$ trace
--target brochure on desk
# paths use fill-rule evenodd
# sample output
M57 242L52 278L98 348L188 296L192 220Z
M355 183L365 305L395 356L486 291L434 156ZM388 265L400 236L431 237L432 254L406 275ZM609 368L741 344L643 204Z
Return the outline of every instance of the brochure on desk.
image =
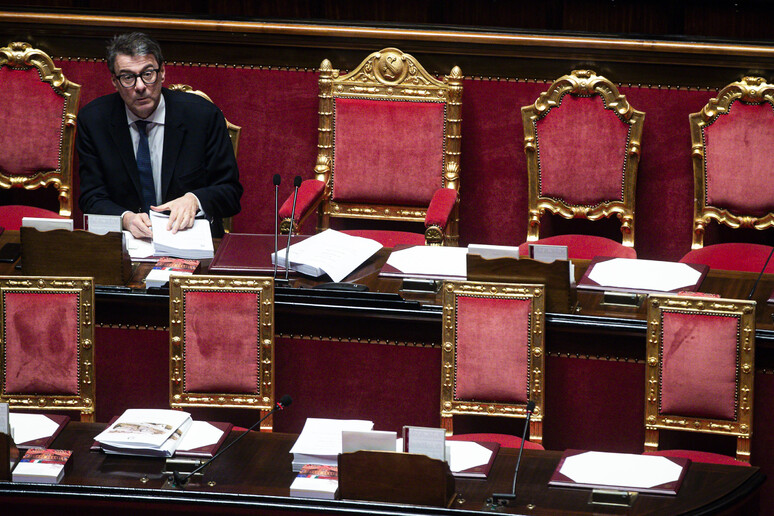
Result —
M549 486L630 491L654 494L677 495L691 462L688 458L678 458L649 455L602 452L577 450L566 450L549 482Z
M596 257L591 262L588 268L577 285L578 289L605 291L615 291L641 293L691 291L698 291L710 267L702 264L689 264L663 261L606 257Z
M21 413L9 413L11 434L19 449L42 448L49 448L55 439L71 419L65 415Z

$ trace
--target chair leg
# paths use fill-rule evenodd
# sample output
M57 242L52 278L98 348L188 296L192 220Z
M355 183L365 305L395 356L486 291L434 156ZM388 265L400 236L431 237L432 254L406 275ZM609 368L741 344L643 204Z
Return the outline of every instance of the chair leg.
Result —
M92 411L92 413L81 413L80 418L81 422L94 422L95 420L95 415Z
M538 421L532 420L530 421L529 440L534 443L542 445L543 438L542 431L542 420Z
M273 415L270 415L261 423L260 430L262 432L273 432ZM263 417L268 411L260 410L260 417Z
M451 415L446 416L442 415L441 418L441 427L445 429L446 436L450 436L453 435L453 419Z
M645 437L644 452L653 452L658 451L659 435L659 430L646 428L645 433Z
M751 447L750 439L746 437L737 437L737 444L736 459L745 462L750 463L750 445Z

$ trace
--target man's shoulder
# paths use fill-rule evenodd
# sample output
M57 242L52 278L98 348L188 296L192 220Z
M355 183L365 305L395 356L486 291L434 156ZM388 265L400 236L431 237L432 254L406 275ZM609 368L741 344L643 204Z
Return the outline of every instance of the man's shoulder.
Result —
M184 113L187 117L198 114L204 115L216 113L220 113L220 109L212 102L196 94L180 91L173 91L165 88L163 91L168 107L170 105Z
M87 118L89 117L98 116L110 110L114 107L117 100L120 101L120 96L116 93L112 93L97 98L91 101L87 104L79 109L78 116Z

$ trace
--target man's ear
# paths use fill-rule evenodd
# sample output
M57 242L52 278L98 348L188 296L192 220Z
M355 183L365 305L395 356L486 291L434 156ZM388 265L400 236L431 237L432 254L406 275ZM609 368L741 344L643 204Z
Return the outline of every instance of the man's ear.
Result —
M111 81L116 91L119 91L119 86L117 78L113 75L111 73Z
M160 67L159 74L160 81L163 85L163 83L165 79L165 68L163 63Z

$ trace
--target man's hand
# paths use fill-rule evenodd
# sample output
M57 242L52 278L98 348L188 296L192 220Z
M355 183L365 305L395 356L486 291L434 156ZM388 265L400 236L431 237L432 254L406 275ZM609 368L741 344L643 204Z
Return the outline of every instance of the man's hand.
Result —
M152 238L151 222L147 213L139 213L127 212L122 219L122 224L124 229L130 231L133 236L137 238Z
M156 207L151 206L151 209L157 212L170 211L167 229L174 234L179 230L184 230L193 226L196 214L199 211L197 198L190 192L178 198Z

